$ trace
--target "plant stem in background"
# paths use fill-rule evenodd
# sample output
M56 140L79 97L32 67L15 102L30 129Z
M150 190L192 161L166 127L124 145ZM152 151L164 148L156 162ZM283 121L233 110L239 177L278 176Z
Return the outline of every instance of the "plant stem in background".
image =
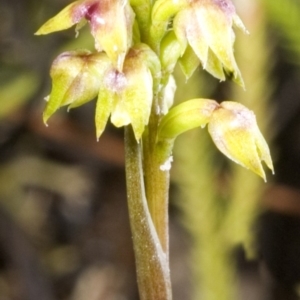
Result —
M231 300L235 299L234 269L234 264L231 258L231 248L222 229L222 222L225 211L219 189L220 183L217 178L219 169L216 160L216 150L207 133L199 128L186 133L178 139L175 145L175 151L176 160L174 172L174 177L179 188L179 198L176 203L180 206L183 212L183 224L191 236L192 241L190 257L190 263L193 279L192 299L197 300L201 299L208 300ZM204 88L204 78L198 71L184 87L179 84L178 91L184 91L186 97L197 97L199 93L203 94L212 92ZM185 82L179 77L178 82ZM176 95L180 100L183 95ZM190 147L191 143L194 147Z
M236 46L236 55L246 83L249 88L243 91L232 86L232 99L240 99L241 103L249 107L255 111L258 122L264 135L270 138L275 133L270 131L271 118L273 117L274 107L270 105L269 100L273 89L271 80L269 74L272 67L270 63L271 48L270 44L267 40L265 13L260 0L247 0L241 5L237 4L241 16L246 23L251 35L246 38L243 36L238 35ZM261 198L266 186L261 180L249 172L239 167L233 166L233 170L231 182L231 199L226 224L228 234L233 244L243 244L249 257L253 257L255 254L253 225L256 219L261 210ZM251 42L251 49L248 47Z
M215 152L212 144L204 131L197 130L193 130L180 139L176 148L176 154L177 162L176 167L180 192L179 204L183 211L183 223L187 229L191 236L192 240L191 258L190 258L193 277L193 294L192 299L216 300L218 299L227 300L231 300L235 299L234 269L235 265L231 259L231 246L226 239L222 226L225 211L223 206L224 204L218 190L220 184L217 179L217 171L214 164ZM183 147L191 142L196 147Z
M258 201L263 191L263 184L261 180L249 172L237 166L233 166L233 171L230 181L230 189L226 191L226 203L220 193L220 183L216 176L217 172L213 148L204 132L195 131L187 133L178 140L175 150L177 160L176 169L181 196L179 203L184 215L183 220L184 224L189 231L193 241L191 254L192 268L194 279L193 299L213 300L218 299L236 299L237 293L237 286L235 280L235 266L232 255L232 249L241 243L246 247L248 255L253 255L253 231L251 230L260 207ZM265 20L262 9L257 1L245 1L241 6L242 17L246 22L247 26L251 33L250 37L238 36L235 54L240 60L240 66L245 79L246 87L250 86L245 93L240 87L233 90L233 99L243 99L243 103L256 111L259 124L261 124L264 132L269 131L268 127L272 113L268 104L268 99L272 89L267 79L270 68L266 44ZM185 91L195 90L204 79L198 75L189 81L189 88L185 87ZM251 41L251 50L249 46L249 38L254 40ZM194 147L184 147L192 143Z

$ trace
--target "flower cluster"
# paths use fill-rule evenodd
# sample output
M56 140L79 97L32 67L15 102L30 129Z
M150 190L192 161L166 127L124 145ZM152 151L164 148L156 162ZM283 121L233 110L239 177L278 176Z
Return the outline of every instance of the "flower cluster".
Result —
M44 114L45 124L50 117L60 106L67 105L71 108L79 106L97 97L96 116L95 120L98 139L102 133L110 115L112 123L117 127L132 124L137 139L140 139L149 118L152 102L154 88L157 88L157 83L153 85L160 68L159 60L152 50L146 44L139 44L133 45L132 39L134 12L127 1L115 0L80 0L69 5L58 14L43 25L36 34L40 35L69 28L77 24L76 30L89 23L95 42L96 54L83 50L62 53L53 63L50 74L52 78L52 89Z
M92 100L97 97L97 103L95 119L98 139L103 132L110 114L112 123L118 127L132 124L137 140L140 138L148 121L150 114L153 96L154 85L157 85L154 80L156 71L160 69L160 64L158 58L149 47L144 44L138 44L131 48L127 55L121 72L116 69L108 56L103 52L97 53L93 53L83 50L62 53L54 60L50 73L53 82L51 94L47 99L47 104L44 114L44 122L47 123L47 121L56 110L62 106L67 105L71 108L80 106Z
M190 76L200 64L211 74L220 80L225 80L227 74L243 87L244 84L233 54L234 32L232 28L234 24L245 32L246 30L230 0L158 0L152 5L151 1L138 0L132 1L132 7L127 0L79 0L72 3L43 25L36 34L40 35L69 28L76 24L76 31L88 23L95 42L95 53L84 50L63 53L54 61L51 70L52 88L44 114L45 124L54 111L67 104L70 108L77 107L97 97L95 120L98 139L105 128L108 118L117 127L132 125L136 139L140 139L149 120L151 111L159 115L161 121L159 129L160 138L173 139L176 135L196 126L204 126L208 123L208 129L217 147L228 157L265 178L261 164L261 160L265 161L268 167L273 169L268 147L257 126L254 114L241 105L231 102L224 102L220 105L214 100L191 101L168 112L172 104L176 86L172 74L175 66L179 61L186 76Z
M162 33L171 17L174 16L173 23L173 29L181 48L181 56L191 47L198 60L197 66L201 63L202 67L215 77L221 80L225 80L225 73L240 85L244 86L243 80L235 60L233 52L233 46L235 35L232 27L234 25L246 33L248 33L242 22L236 13L234 6L230 0L158 0L154 5L152 17L157 20L153 27L153 32L158 31L157 37L162 39Z
M158 53L152 50L142 41L138 41L140 34L133 43L133 32L139 31L137 21L150 19L146 15L151 7L150 2L145 1L145 17L142 9L137 9L139 2L132 7L127 0L79 0L70 4L54 17L49 20L35 33L41 35L70 28L76 24L76 32L83 26L88 23L95 42L96 53L90 53L83 51L63 53L54 61L51 71L53 86L44 115L44 122L61 106L68 105L72 108L98 97L96 116L97 137L100 136L110 114L112 123L117 126L132 124L135 132L136 138L140 138L148 121L152 103L152 98L161 90L161 99L157 102L160 107L154 110L165 115L172 101L170 97L174 94L175 86L171 76L159 84L160 77L162 73L159 58L162 59L163 68L171 74L180 56L186 53L191 56L190 49L196 54L198 61L191 64L194 71L199 63L210 73L221 80L225 79L224 71L233 75L234 79L242 84L242 80L234 58L232 46L234 38L232 27L233 23L244 29L241 22L237 16L233 4L228 0L182 0L178 1L168 0L159 0L153 5L151 22L153 29L158 24L167 24L174 16L172 37L178 45L177 50L181 53L172 60L172 53L165 49L169 53ZM154 60L155 71L149 69ZM148 36L151 46L151 32ZM172 88L168 90L167 81ZM168 32L164 27L164 36ZM145 32L145 21L142 28ZM184 58L181 62L184 69ZM161 42L159 37L156 43Z

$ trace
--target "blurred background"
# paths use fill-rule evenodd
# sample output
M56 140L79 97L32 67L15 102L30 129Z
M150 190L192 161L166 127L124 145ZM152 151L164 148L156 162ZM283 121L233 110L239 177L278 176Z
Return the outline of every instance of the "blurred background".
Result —
M124 168L123 131L109 126L100 141L96 142L94 123L94 101L70 112L62 109L52 117L47 128L42 122L42 112L45 105L44 97L52 90L49 72L52 60L63 51L81 48L93 49L93 42L86 27L75 40L74 29L46 36L34 37L34 32L47 20L71 2L66 0L1 0L0 15L0 300L138 300L132 244L127 211ZM176 96L177 103L195 97L238 101L255 111L259 125L270 146L275 166L275 176L267 171L267 183L221 156L212 144L205 130L193 130L178 139L174 153L170 203L170 227L171 273L175 300L289 300L300 299L300 35L300 2L296 0L236 0L237 11L251 34L246 36L236 31L235 55L246 83L246 91L228 81L220 83L199 69L187 84L180 70L176 74L178 89Z

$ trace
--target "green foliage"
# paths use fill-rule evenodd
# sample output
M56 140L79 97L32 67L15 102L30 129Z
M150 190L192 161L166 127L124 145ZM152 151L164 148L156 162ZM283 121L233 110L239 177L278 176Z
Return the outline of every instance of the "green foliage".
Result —
M263 0L264 6L265 4L267 14L270 20L273 25L279 32L285 41L280 45L290 51L295 55L295 59L292 61L299 63L300 49L300 36L297 28L299 28L300 12L300 6L298 1L292 0L279 0L275 1L269 0Z
M0 119L6 117L15 111L29 101L36 91L38 87L39 83L37 76L33 73L28 72L24 72L19 74L13 78L9 80L2 81L0 87Z

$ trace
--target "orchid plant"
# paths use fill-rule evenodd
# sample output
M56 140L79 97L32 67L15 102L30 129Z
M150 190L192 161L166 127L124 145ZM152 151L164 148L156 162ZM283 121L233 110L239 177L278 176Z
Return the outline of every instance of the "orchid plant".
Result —
M241 104L231 101L218 102L211 99L190 99L173 107L173 102L176 85L173 75L177 63L188 80L199 66L221 81L229 77L244 88L244 83L233 53L234 36L233 25L247 33L230 0L130 0L79 0L70 4L54 17L46 22L35 34L40 35L67 29L75 25L76 36L87 23L95 42L95 51L79 50L61 53L53 62L50 73L52 80L52 87L43 116L45 123L62 105L71 109L96 99L95 123L97 140L101 136L109 119L117 127L125 127L125 152L128 205L135 255L140 299L167 300L172 299L169 265L168 196L173 146L177 136L193 128L206 126L217 148L230 159L266 179L262 161L273 171L273 166L268 146L257 125L254 113Z

